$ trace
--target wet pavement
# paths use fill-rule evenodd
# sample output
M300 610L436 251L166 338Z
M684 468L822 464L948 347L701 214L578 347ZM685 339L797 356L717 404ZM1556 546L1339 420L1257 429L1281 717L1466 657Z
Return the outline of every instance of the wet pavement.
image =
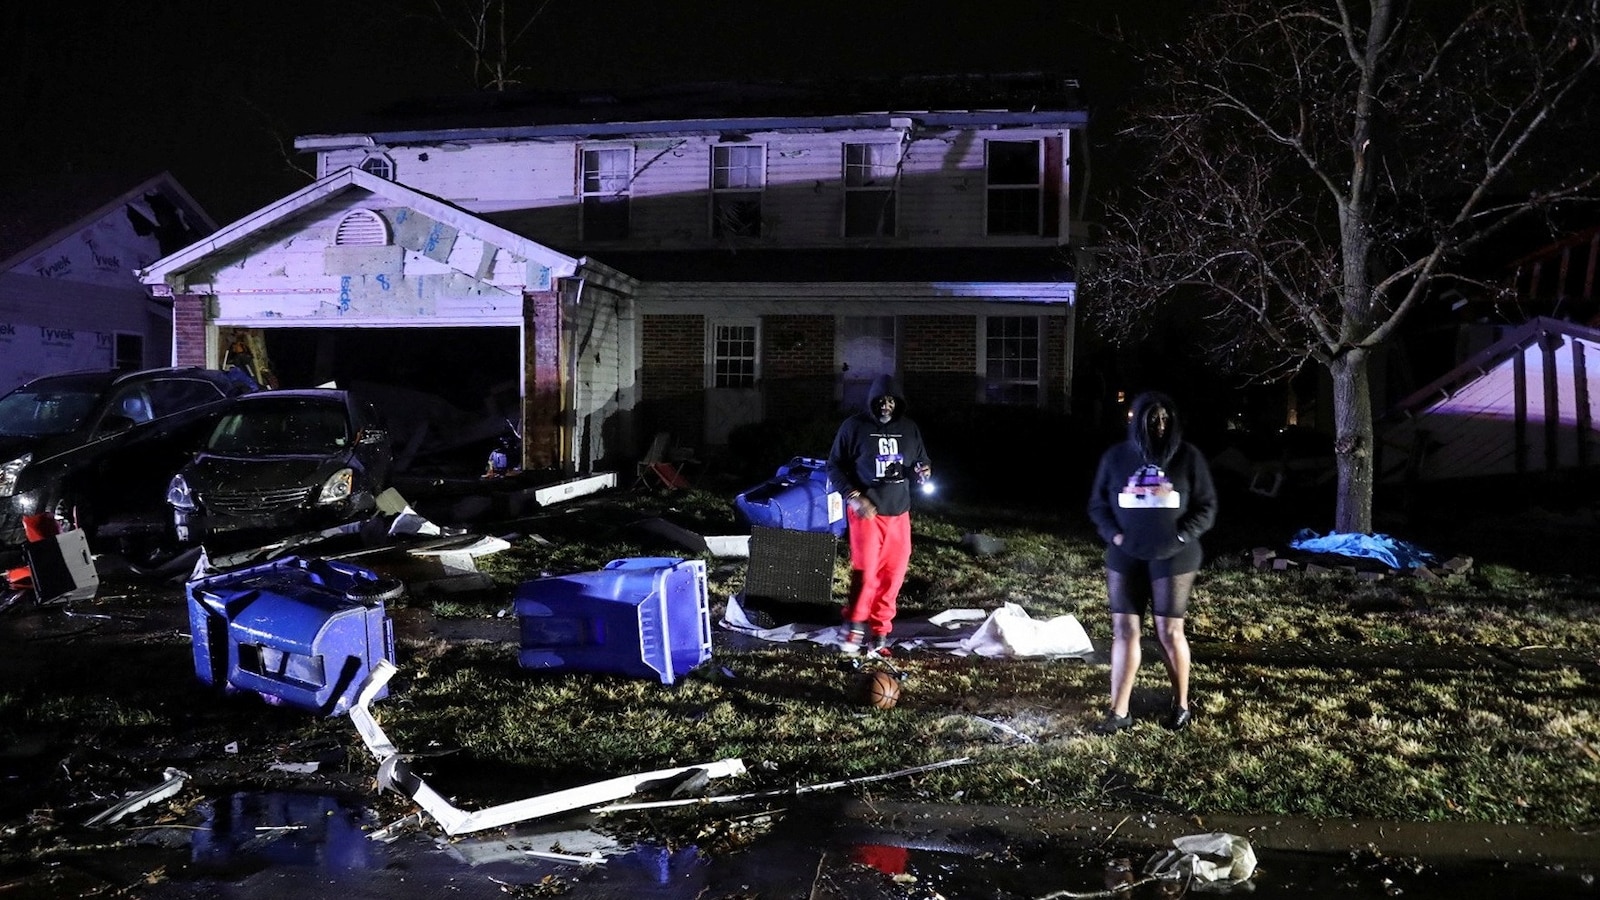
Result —
M385 842L371 837L385 826L363 799L306 792L240 791L196 803L182 823L140 824L135 818L106 833L106 845L48 856L46 866L26 875L0 873L0 897L127 896L157 898L229 898L566 897L574 900L742 898L989 898L995 900L1096 896L1173 897L1184 891L1183 883L1146 880L1140 873L1147 859L1182 834L1235 829L1250 840L1259 863L1251 880L1231 889L1258 898L1511 898L1600 897L1593 837L1550 829L1289 822L1186 822L1136 814L1116 819L1032 811L875 804L845 796L697 813L698 837L671 844L613 838L600 818L578 814L451 840L423 821ZM599 860L594 862L557 861L552 855ZM1524 856L1520 863L1490 857Z

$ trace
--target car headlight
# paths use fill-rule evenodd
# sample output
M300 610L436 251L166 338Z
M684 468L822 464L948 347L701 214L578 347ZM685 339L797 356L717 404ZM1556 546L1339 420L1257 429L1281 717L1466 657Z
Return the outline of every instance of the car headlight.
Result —
M31 462L32 453L26 453L21 456L11 460L0 466L0 497L12 496L16 491L16 486L21 473L26 466Z
M323 485L317 499L318 505L336 503L342 501L350 497L353 489L353 470L349 468L342 468L333 474Z
M166 496L167 502L176 509L193 510L197 508L192 491L182 474L177 474L170 480Z

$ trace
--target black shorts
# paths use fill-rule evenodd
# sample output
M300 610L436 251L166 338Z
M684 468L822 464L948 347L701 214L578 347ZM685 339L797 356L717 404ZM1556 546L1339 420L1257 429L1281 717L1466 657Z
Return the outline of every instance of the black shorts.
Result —
M1163 618L1181 618L1185 616L1194 573L1198 571L1203 556L1199 544L1190 544L1176 556L1160 560L1139 560L1124 553L1114 545L1108 545L1105 562L1108 572L1108 595L1111 612L1143 616L1148 610ZM1162 590L1156 590L1158 582Z

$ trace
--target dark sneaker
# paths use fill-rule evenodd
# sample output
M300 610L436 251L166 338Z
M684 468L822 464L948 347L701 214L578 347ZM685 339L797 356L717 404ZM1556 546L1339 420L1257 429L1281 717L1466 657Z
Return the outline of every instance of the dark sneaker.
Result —
M1166 728L1174 731L1183 730L1189 726L1193 718L1192 708L1186 707L1180 707L1174 706L1169 712L1162 724Z
M1131 715L1120 715L1108 710L1101 722L1093 726L1092 731L1098 735L1110 735L1133 726L1134 721Z
M869 655L888 657L892 655L890 639L885 634L873 637L867 649Z

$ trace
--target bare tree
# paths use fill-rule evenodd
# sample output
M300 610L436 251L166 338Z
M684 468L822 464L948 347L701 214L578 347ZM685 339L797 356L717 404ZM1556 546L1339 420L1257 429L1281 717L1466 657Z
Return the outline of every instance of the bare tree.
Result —
M527 67L514 62L514 49L528 34L552 0L429 0L434 18L445 27L452 38L467 49L471 62L471 75L474 86L482 90L505 91L520 83L520 76Z
M1600 61L1599 0L1216 0L1178 42L1141 49L1149 96L1133 103L1120 136L1138 160L1132 181L1109 203L1103 251L1085 281L1091 323L1115 340L1128 340L1171 303L1205 311L1216 357L1259 378L1282 378L1312 363L1331 375L1338 484L1335 530L1368 533L1372 519L1374 416L1369 383L1370 357L1443 282L1467 278L1469 254L1515 221L1583 196L1597 186L1593 154L1563 154L1561 135L1592 112L1592 78Z

